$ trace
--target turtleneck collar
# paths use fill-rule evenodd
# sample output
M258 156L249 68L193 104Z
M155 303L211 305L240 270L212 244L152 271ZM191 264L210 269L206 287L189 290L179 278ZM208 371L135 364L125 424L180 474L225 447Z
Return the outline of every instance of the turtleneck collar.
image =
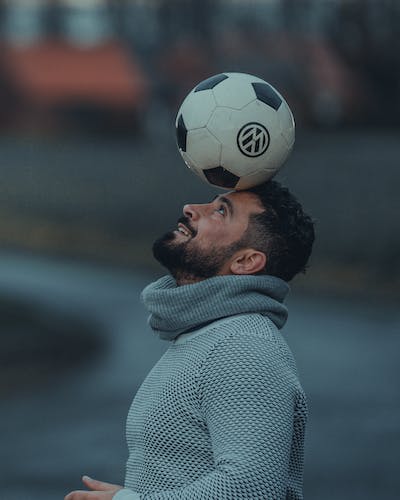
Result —
M149 321L150 326L163 340L172 340L185 331L192 330L219 319L234 315L248 313L258 313L266 316L272 320L278 328L282 328L287 318L287 309L283 301L289 290L289 286L285 281L272 276L240 275L217 276L193 284L178 286L174 278L168 275L147 286L143 291L141 297L150 314Z

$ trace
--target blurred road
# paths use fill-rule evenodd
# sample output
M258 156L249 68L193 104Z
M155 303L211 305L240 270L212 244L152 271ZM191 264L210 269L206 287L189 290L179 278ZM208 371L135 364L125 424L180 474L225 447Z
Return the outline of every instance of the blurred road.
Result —
M158 339L147 327L145 310L139 301L140 290L155 276L85 265L81 263L2 253L0 260L0 293L48 310L54 318L58 313L65 323L69 315L81 315L97 327L98 340L107 346L102 354L86 353L87 361L78 363L71 357L69 369L4 398L0 418L2 433L0 498L6 500L59 500L70 490L80 487L80 475L86 474L115 483L123 482L126 453L124 438L125 419L131 399L147 372L169 344ZM304 296L294 290L289 300L290 317L284 333L296 357L302 381L309 398L310 414L306 446L305 498L311 500L380 500L396 498L400 489L398 462L400 409L398 364L400 313L397 307L370 299L319 297Z

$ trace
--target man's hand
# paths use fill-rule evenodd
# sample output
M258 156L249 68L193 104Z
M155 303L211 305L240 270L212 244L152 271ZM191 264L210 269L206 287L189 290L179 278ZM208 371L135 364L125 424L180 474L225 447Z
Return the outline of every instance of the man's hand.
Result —
M64 500L112 500L112 499L116 492L124 487L117 485L104 482L92 479L87 476L83 476L82 481L91 491L73 491L66 496L65 496Z

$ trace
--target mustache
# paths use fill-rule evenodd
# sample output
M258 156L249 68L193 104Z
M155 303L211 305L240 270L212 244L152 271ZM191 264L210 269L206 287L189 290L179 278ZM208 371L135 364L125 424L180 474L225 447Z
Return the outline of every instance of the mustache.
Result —
M178 219L177 223L180 223L184 225L188 228L191 233L192 237L194 237L197 235L197 231L195 230L191 224L190 219L185 216L183 216Z

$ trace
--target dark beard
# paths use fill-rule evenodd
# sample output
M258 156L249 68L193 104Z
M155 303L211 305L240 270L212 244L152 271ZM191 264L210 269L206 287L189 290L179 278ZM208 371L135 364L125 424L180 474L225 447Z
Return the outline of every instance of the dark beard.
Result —
M195 248L190 248L189 244L193 238L180 243L175 241L176 235L171 231L167 233L155 241L152 248L154 258L171 273L177 282L182 281L195 281L210 278L217 275L229 257L243 246L241 241L236 242L228 246L220 248L210 248L206 251ZM182 218L178 221L191 228L186 219Z

